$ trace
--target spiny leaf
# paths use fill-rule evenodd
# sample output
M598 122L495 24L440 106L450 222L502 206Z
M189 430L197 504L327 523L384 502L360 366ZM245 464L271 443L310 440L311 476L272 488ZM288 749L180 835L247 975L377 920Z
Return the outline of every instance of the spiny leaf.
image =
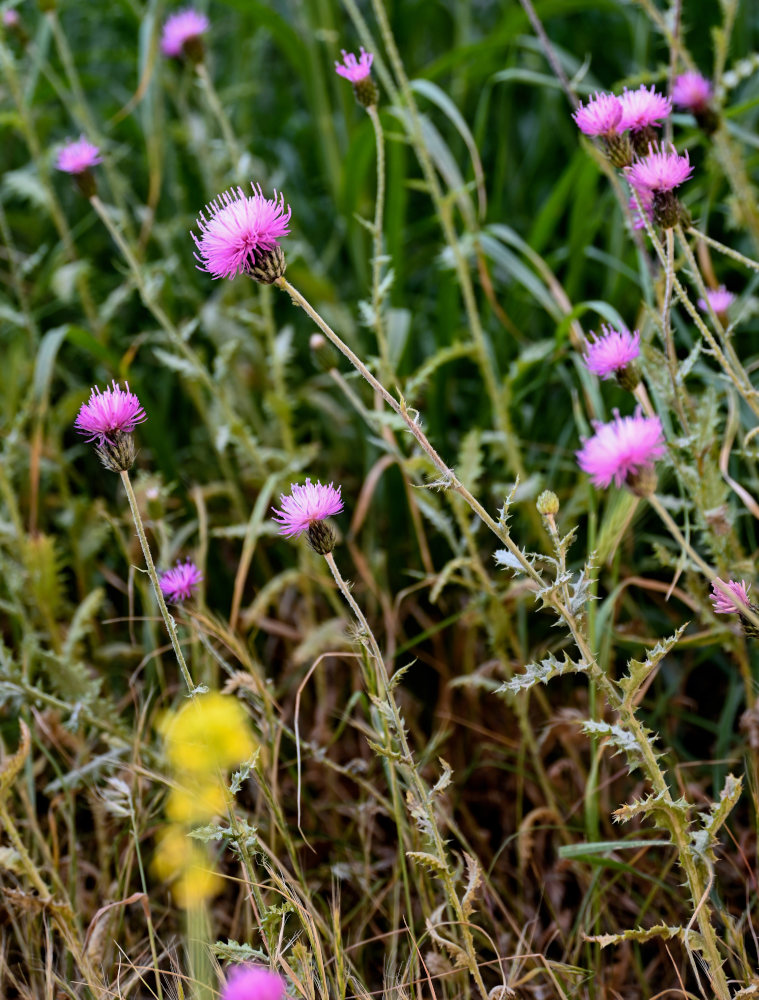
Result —
M465 917L470 917L474 910L474 903L476 895L482 880L482 871L478 860L464 851L464 858L467 869L467 884L465 892L462 898L462 909Z
M593 936L585 936L585 940L598 944L603 947L628 941L645 942L657 938L666 940L676 938L685 940L686 931L684 927L661 924L645 929L641 928L628 930L618 934L608 934ZM703 937L696 931L690 930L688 934L688 943L689 947L703 952L705 945Z
M413 851L407 851L406 856L422 867L429 871L433 874L442 877L446 875L448 870L446 865L439 859L433 855L425 852Z
M587 671L587 665L584 661L576 662L568 658L565 652L563 662L559 662L552 653L542 661L528 664L523 673L513 677L498 688L497 693L507 692L515 694L528 689L538 683L546 683L554 677L569 673L581 673Z
M29 728L23 720L19 718L20 735L21 737L19 747L16 753L5 759L0 766L0 800L2 799L18 775L29 753L31 745L31 740Z
M634 696L649 675L676 644L690 622L686 622L672 635L661 641L649 652L645 661L638 661L632 658L628 663L630 673L620 680L620 686L623 690L625 703L630 704Z
M441 793L450 785L453 772L451 767L442 757L438 758L442 771L441 776L431 790L431 795Z

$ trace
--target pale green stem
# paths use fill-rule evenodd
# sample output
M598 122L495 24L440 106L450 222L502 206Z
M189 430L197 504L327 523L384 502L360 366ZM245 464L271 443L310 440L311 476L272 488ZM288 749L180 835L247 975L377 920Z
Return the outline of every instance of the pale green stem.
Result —
M205 903L202 902L188 907L186 911L190 967L193 985L192 1000L210 1000L215 995L211 985L212 974L209 953L209 934L207 910Z
M749 269L759 272L759 262L742 254L730 247L712 238L691 226L686 230L699 240L703 242L724 255L728 256Z
M86 97L79 78L74 57L68 44L68 40L58 17L57 11L53 9L46 12L46 16L51 27L55 42L74 101L74 110L92 139L100 146L104 145L104 140L89 110ZM106 151L102 163L111 191L120 211L127 231L132 229L127 204L123 197L120 180L111 166L110 158Z
M214 86L207 68L204 62L198 62L195 67L196 74L202 83L208 103L213 115L219 124L235 176L239 167L241 157L239 148L229 121Z
M734 604L736 599L734 594L719 577L716 570L703 560L701 556L694 550L682 533L674 520L655 494L647 497L649 504L654 508L672 536L715 587ZM741 615L759 627L759 615L746 605L745 610L741 609Z
M745 379L745 373L741 367L740 373L736 373L721 348L717 340L704 322L698 311L691 301L685 289L675 274L672 279L674 289L677 293L684 307L709 346L716 359L754 413L759 417L759 401L753 397L757 395L751 386L746 386L741 378L741 373ZM640 202L637 192L633 188L633 194L637 204L640 215L662 266L666 268L667 264L666 254L647 215Z
M139 508L131 483L128 471L122 471L120 474L129 503L132 515L140 542L149 576L151 580L159 608L164 621L182 674L191 696L194 695L195 687L186 663L179 641L175 622L167 607L152 557Z
M0 61L19 116L21 128L36 166L40 182L45 191L47 204L52 220L61 240L65 257L70 261L78 260L73 238L64 213L58 201L54 188L50 182L44 155L34 128L33 119L30 113L20 85L13 60L0 38ZM84 273L80 273L76 280L76 287L86 316L92 330L98 334L102 331L102 324L99 319Z
M469 962L469 970L483 996L487 1000L488 992L480 973L469 922L463 910L450 870L445 845L429 801L429 791L420 778L406 737L404 725L388 682L388 676L384 661L375 638L364 615L341 575L331 552L324 555L337 586L349 606L367 639L372 657L376 662L376 676L381 681L382 694L391 713L407 776L413 788L419 805L427 815L427 826L436 852L443 869L441 873L447 896L463 935Z
M524 480L525 471L511 423L503 387L499 386L495 373L495 360L488 346L481 323L468 264L462 251L453 220L451 200L444 196L424 139L420 115L393 36L383 0L373 0L373 6L387 52L408 109L408 119L410 138L416 152L447 242L453 256L456 272L462 292L468 323L477 354L477 360L500 434L500 443L513 474Z
M374 317L374 324L380 356L382 378L387 381L391 376L388 346L382 319L382 306L380 290L382 269L383 231L383 219L385 195L385 146L382 126L376 105L371 105L366 109L372 123L375 135L377 184L373 230L372 289L372 306Z
M154 970L158 1000L163 1000L163 992L160 972L158 965L158 956L152 916L149 907L146 912L149 941ZM134 807L130 796L129 809L138 867L143 892L148 899L148 889L142 857Z

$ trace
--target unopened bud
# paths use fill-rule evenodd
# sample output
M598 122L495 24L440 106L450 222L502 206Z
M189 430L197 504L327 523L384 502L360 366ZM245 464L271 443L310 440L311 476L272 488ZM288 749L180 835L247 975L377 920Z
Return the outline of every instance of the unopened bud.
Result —
M558 496L552 490L544 490L538 497L536 503L536 507L539 513L544 516L553 516L558 513L560 504Z

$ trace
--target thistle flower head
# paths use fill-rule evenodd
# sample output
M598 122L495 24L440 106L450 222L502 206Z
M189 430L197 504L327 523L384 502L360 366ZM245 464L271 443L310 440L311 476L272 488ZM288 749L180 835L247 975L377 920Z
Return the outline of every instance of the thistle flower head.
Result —
M718 578L711 583L713 592L710 596L715 614L722 614L743 613L745 609L751 607L748 595L751 586L743 581L739 583L735 581L724 581ZM717 582L729 590L734 596L730 597L718 586Z
M585 135L599 136L608 135L614 132L622 119L623 109L619 98L614 95L606 93L596 93L584 107L581 103L572 116L577 126Z
M200 263L200 269L205 270L215 278L232 278L239 274L252 274L267 253L280 249L277 240L289 233L290 207L285 207L282 193L270 200L264 197L261 187L252 184L253 196L246 196L240 187L225 192L206 206L197 219L200 235L191 234L198 250L195 256Z
M609 423L596 425L595 434L585 442L576 455L580 468L591 476L593 484L599 488L607 488L613 481L619 487L631 476L645 470L652 470L656 459L664 455L665 449L662 425L658 417L643 417L638 407L633 416L622 417L615 410L615 419Z
M203 579L203 574L189 557L183 564L179 560L176 566L162 573L159 581L162 593L170 602L177 603L189 599L194 589Z
M672 92L672 99L675 105L687 109L694 113L702 112L708 105L713 95L713 88L712 83L697 71L689 71L678 76L675 80Z
M207 17L191 8L187 8L170 15L164 24L160 43L162 53L169 58L181 58L185 53L186 43L199 39L209 29L209 21Z
M687 150L683 157L679 155L673 145L670 153L662 151L655 145L651 145L647 156L637 160L627 169L627 179L637 190L646 189L653 192L665 192L673 190L690 177L693 169L690 164Z
M360 49L360 55L358 59L353 53L348 53L342 49L343 63L335 61L335 70L337 74L347 79L354 84L358 83L368 77L370 73L373 60L373 53L367 53L362 46Z
M314 485L308 477L303 485L291 484L291 496L282 494L280 498L281 510L273 508L274 518L278 521L280 534L289 537L296 536L307 531L316 523L343 511L343 502L341 496L341 487L334 488L332 483L323 486L319 481Z
M724 285L720 285L717 289L707 289L707 293L708 304L703 298L699 298L697 302L699 308L704 312L708 312L710 306L715 313L725 313L735 300L735 296L732 292L728 291Z
M221 1000L283 1000L285 993L285 983L279 975L261 966L243 965L234 969L229 973L226 986L221 995Z
M83 135L79 139L68 143L59 150L55 165L58 170L75 175L83 173L101 162L101 158L98 147L86 140Z
M89 400L81 406L74 425L78 432L87 435L89 441L96 441L102 446L106 441L115 439L119 434L132 434L137 424L148 419L136 395L130 392L128 383L125 383L126 389L122 390L114 380L112 386L105 389L102 393L97 386L92 388Z
M618 331L604 324L602 326L603 334L600 338L594 335L594 340L587 343L587 352L583 359L588 370L604 379L609 379L632 363L640 355L640 335L638 331L632 333L626 330Z
M654 126L659 126L664 118L668 117L672 109L672 104L670 99L656 92L653 86L649 90L642 84L637 90L629 90L625 88L619 99L622 109L620 130L628 130L634 132Z
M4 11L2 15L2 23L5 28L16 28L20 23L20 16L17 10L13 8L9 8Z

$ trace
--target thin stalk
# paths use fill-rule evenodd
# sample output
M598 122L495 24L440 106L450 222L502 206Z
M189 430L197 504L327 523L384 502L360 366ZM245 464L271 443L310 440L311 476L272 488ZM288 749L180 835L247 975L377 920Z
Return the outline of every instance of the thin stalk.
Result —
M158 957L154 927L149 905L146 910L147 926L149 941L155 976L157 996L158 1000L163 1000L163 991L160 973L158 965ZM130 795L129 804L129 810L139 873L142 889L146 899L149 899L148 887L144 869L134 806Z
M671 323L671 303L674 278L674 237L672 229L666 229L665 233L666 253L665 280L665 288L664 301L662 307L662 330L666 348L666 352L672 387L673 399L682 428L687 431L688 422L680 396L680 392L678 384L678 362L674 342L674 338Z
M214 86L205 62L198 62L195 67L196 74L201 82L211 111L219 125L231 163L232 168L236 175L239 166L241 157L240 150L229 121Z
M685 231L724 255L728 256L750 269L759 272L759 262L742 254L730 247L710 237L694 227L691 226Z
M153 587L157 602L166 626L175 655L190 695L194 695L195 687L186 663L179 641L175 622L167 607L160 585L145 531L144 526L128 472L123 470L120 474L128 500L148 571Z
M384 134L376 105L370 105L366 110L371 120L375 136L377 185L373 226L372 291L372 306L374 325L381 362L380 368L383 379L387 381L391 374L388 346L383 324L381 310L382 306L380 289L382 269L383 233L383 221L386 175Z
M446 889L447 898L463 935L470 972L483 996L487 1000L488 992L480 973L469 922L463 910L449 866L444 842L429 801L429 792L419 775L406 737L404 725L388 681L385 663L369 624L338 569L331 551L324 556L337 586L349 606L366 637L372 657L376 662L376 676L381 683L382 694L391 713L407 777L414 790L418 804L426 813L428 831L438 858L442 866L441 878Z

